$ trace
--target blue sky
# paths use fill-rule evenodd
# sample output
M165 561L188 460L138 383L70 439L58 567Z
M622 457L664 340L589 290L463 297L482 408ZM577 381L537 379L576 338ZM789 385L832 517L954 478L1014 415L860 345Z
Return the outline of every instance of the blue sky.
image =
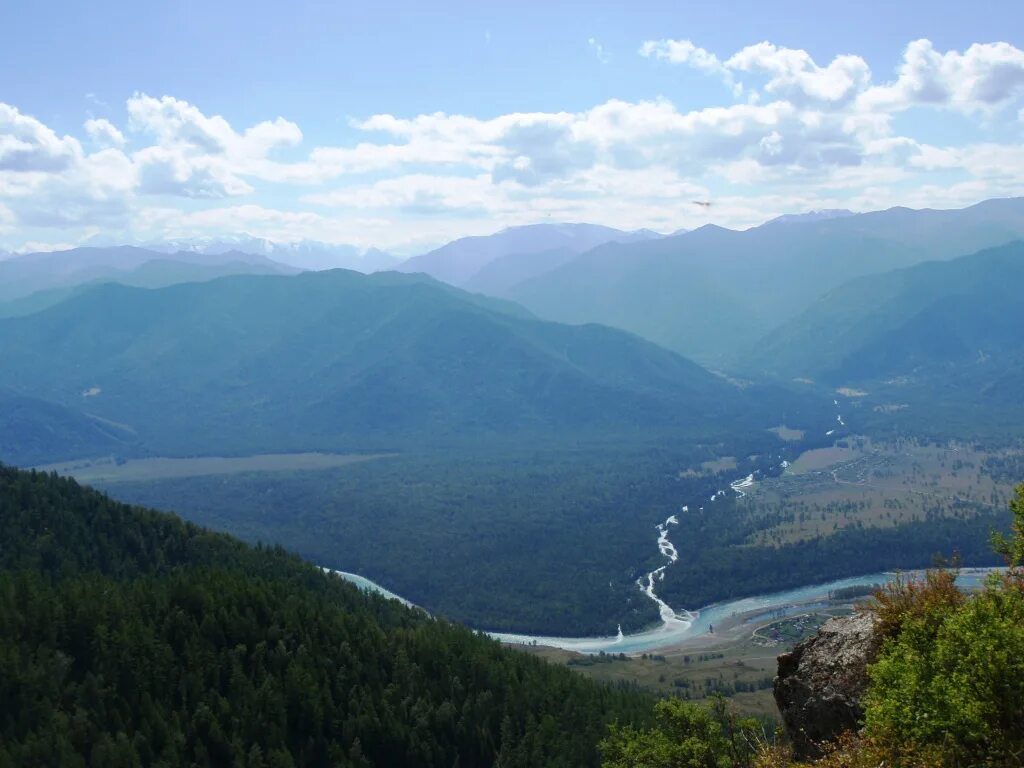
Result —
M1022 192L1024 127L1024 14L1015 3L861 3L855 4L651 2L611 3L295 3L230 2L5 4L0 15L0 248L19 250L77 244L249 233L281 240L306 238L411 251L454 236L489 232L511 224L570 219L669 230L709 222L746 227L778 213L821 207L954 206ZM715 203L708 211L691 203L706 197Z

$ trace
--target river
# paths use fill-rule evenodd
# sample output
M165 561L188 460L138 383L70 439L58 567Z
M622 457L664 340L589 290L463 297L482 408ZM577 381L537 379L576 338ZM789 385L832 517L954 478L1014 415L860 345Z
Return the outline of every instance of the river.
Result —
M895 572L878 572L759 596L749 597L711 605L696 611L674 609L658 596L655 586L664 579L665 571L680 558L677 549L669 538L670 526L678 525L678 516L672 515L656 526L657 534L656 545L665 562L637 580L637 587L658 606L660 624L626 636L620 626L616 635L577 638L491 632L487 634L505 643L525 645L535 644L588 654L604 652L638 654L707 643L715 634L715 627L735 634L752 624L830 606L829 593L840 589L886 583L893 578ZM362 587L399 600L408 605L413 604L364 577L339 571L340 575ZM978 586L992 569L962 569L957 584L966 589ZM755 486L755 473L730 482L730 487L739 499ZM838 408L839 402L835 400L837 425L846 427ZM709 498L711 503L727 495L725 491L718 491ZM689 506L682 506L680 514L689 513ZM783 470L789 462L782 462ZM835 433L833 428L826 435Z
M768 594L738 599L708 606L697 611L687 612L687 618L677 616L654 627L633 634L575 638L492 632L485 633L503 642L514 644L536 644L589 654L602 652L636 654L654 652L706 642L712 628L742 619L749 624L812 610L829 605L829 593L839 589L885 583L892 579L895 572L879 572ZM966 589L978 587L993 568L964 568L960 573L957 584ZM364 589L375 591L410 604L369 579L344 572L336 572Z

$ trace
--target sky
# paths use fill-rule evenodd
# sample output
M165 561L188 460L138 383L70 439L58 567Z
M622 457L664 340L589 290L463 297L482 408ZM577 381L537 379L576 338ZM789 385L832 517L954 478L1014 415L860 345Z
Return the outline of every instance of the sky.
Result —
M418 2L97 2L0 3L0 250L22 252L88 245L249 235L277 241L314 240L411 254L453 238L536 222L581 221L666 232L709 224L750 227L776 215L826 208L961 207L989 198L1024 195L1024 14L1018 2L797 3L793 2Z

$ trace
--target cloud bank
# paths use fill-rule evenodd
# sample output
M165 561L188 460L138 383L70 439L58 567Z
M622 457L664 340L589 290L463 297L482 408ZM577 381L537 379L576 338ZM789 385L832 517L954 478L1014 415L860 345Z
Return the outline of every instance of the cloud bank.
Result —
M547 220L598 221L624 227L672 230L711 221L728 226L748 226L782 212L829 207L868 209L897 204L941 207L967 204L988 197L1020 194L1024 168L1024 51L1004 42L975 44L962 51L938 51L928 39L909 42L894 73L878 77L862 57L847 53L819 63L807 51L761 42L727 53L709 51L688 40L644 40L637 51L654 66L673 67L722 82L721 102L682 111L670 99L636 100L614 99L574 112L515 112L487 118L458 114L370 115L349 122L355 140L309 147L298 124L278 115L243 128L171 95L131 94L122 120L109 115L85 119L80 136L62 135L15 105L0 103L0 247L21 248L26 241L77 242L97 237L120 241L246 232L276 240L315 239L389 248L490 231L503 226ZM935 145L915 135L914 128L946 112L970 128L956 144ZM693 207L690 199L714 199L711 212ZM593 38L587 44L602 62L608 57Z

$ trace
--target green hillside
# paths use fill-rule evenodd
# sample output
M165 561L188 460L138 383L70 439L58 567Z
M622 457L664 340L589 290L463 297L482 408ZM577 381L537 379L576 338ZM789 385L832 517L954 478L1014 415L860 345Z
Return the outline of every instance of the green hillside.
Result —
M280 550L254 549L162 514L120 504L68 480L0 467L0 760L0 766L52 765L345 766L597 766L596 745L609 722L644 723L651 701L638 693L606 688L461 628L359 591Z
M134 443L135 435L119 426L54 403L0 389L0 456L17 458L27 465L42 462L55 455L78 455L91 456L118 453Z

